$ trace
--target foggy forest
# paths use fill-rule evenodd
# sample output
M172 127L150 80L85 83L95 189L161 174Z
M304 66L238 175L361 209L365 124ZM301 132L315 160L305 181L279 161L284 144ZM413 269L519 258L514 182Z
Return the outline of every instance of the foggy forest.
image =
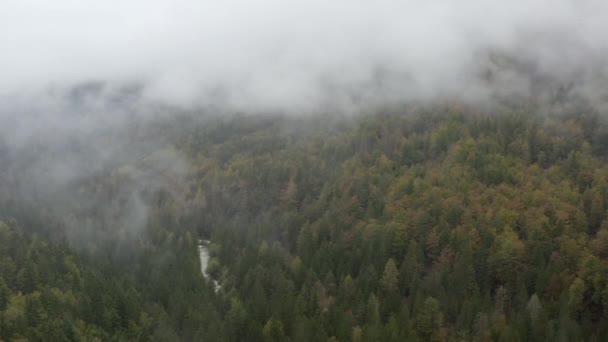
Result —
M0 341L258 341L262 342L467 341L608 341L608 2L601 0L424 1L418 0L249 0L122 0L0 0Z

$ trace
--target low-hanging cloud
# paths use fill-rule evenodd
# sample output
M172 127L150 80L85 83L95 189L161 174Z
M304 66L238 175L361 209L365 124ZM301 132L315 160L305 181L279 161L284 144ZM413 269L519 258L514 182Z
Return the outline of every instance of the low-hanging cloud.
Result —
M564 83L574 83L580 92L595 99L603 97L596 87L608 74L605 58L608 46L608 2L601 0L516 0L512 1L454 0L421 1L305 0L235 0L213 1L176 0L126 0L117 2L85 0L5 0L0 3L0 95L68 88L87 81L101 81L117 85L136 84L141 86L144 98L179 106L223 106L240 110L311 110L330 103L347 106L360 101L427 99L439 96L483 100L499 93L525 95L533 90L537 78L548 78ZM504 71L493 58L496 54L513 60L526 67ZM488 78L497 86L488 86Z
M159 197L185 202L184 188L191 170L186 159L159 129L180 113L279 112L295 115L315 111L357 112L378 105L415 101L455 100L473 104L492 105L519 98L550 99L566 94L602 110L608 109L608 3L604 0L523 0L501 1L465 0L365 0L232 0L210 1L180 0L133 0L111 1L89 0L0 0L0 216L20 216L19 205L28 208L21 216L50 212L59 219L66 239L77 246L85 247L106 239L138 237L147 227L149 215L159 209Z

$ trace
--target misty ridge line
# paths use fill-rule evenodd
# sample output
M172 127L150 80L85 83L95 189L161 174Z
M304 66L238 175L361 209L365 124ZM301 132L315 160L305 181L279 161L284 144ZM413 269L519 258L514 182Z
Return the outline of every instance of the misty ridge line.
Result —
M326 108L349 111L371 102L433 100L437 98L454 98L470 102L492 102L495 97L524 96L537 90L539 80L551 79L596 102L605 101L598 88L606 83L607 65L604 57L608 47L607 3L599 0L545 0L490 2L477 0L424 2L420 1L320 1L232 0L219 3L200 3L189 0L144 2L140 0L125 1L120 4L103 4L93 1L76 2L64 0L56 2L6 0L0 7L0 42L7 47L0 57L3 77L0 81L0 94L12 96L16 94L45 95L52 89L60 93L91 81L107 83L117 88L135 87L145 101L163 103L183 108L207 107L241 111L272 111L298 113ZM498 64L490 59L494 54L515 60L518 68ZM492 83L482 76L488 69L493 71Z

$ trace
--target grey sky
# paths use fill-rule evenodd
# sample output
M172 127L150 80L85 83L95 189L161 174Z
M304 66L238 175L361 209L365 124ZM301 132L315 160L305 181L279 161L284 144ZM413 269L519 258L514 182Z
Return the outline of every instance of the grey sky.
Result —
M466 0L406 1L377 0L371 1L349 0L232 0L210 1L180 0L123 0L119 1L81 0L1 0L0 8L0 94L32 93L52 87L61 88L92 80L106 81L117 85L134 82L145 85L145 95L150 99L188 106L217 103L243 108L313 108L330 94L338 101L360 91L365 96L396 98L422 98L438 95L470 97L487 96L489 91L476 80L481 55L491 49L520 58L535 65L536 71L549 73L559 78L575 72L586 79L601 79L607 72L604 57L608 44L608 2L601 0L523 0L501 1ZM519 89L528 87L529 80L506 74L500 80ZM380 89L371 87L382 72L388 75Z

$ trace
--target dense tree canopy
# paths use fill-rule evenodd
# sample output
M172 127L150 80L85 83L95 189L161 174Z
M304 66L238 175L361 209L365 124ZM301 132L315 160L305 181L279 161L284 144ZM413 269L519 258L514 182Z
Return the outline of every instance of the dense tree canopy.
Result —
M104 243L95 253L73 250L55 230L39 228L44 220L24 220L32 215L58 223L43 213L24 215L16 210L2 210L6 224L0 224L0 339L104 340L307 341L608 340L608 125L598 113L538 114L533 106L503 113L486 114L453 108L394 110L351 118L335 116L285 117L235 116L202 120L182 118L160 125L169 145L185 154L192 169L187 179L177 186L183 197L159 190L148 196L152 208L145 231L128 245L128 253L112 253ZM196 246L199 238L210 238L210 273L222 284L219 293L200 273ZM97 185L122 184L115 172L81 186L88 192Z

